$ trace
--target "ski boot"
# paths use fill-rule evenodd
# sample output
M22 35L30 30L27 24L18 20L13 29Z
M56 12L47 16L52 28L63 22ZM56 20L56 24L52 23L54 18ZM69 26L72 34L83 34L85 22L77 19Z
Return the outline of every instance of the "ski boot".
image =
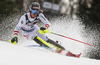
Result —
M80 57L82 54L83 53L77 54L73 54L72 52L65 50L61 50L60 49L59 54L67 56L75 57L80 58Z
M77 54L73 54L73 53L69 51L66 55L66 56L70 56L80 58L80 57L82 54L83 53Z

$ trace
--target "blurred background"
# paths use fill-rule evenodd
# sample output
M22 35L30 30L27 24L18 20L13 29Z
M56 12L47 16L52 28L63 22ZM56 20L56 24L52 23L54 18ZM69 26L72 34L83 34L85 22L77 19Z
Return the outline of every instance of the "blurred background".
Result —
M100 8L100 1L96 0L27 0L29 1L25 0L0 0L0 18L1 16L0 20L3 18L1 17L8 16L13 13L19 13L17 12L27 11L28 7L29 6L31 2L35 1L40 3L41 7L41 9L42 9L46 12L47 12L51 13L49 12L59 15L65 15L63 14L67 15L71 15L72 18L75 14L78 15L83 19L83 18L87 18L87 19L89 18L94 20L91 21L95 22L93 21L97 20L95 23L99 23L100 19L99 17L100 13L99 10L100 12L99 6ZM95 20L94 19L95 17Z
M11 33L13 30L15 26L18 22L19 19L22 14L26 13L28 9L30 4L34 1L40 3L41 7L41 9L45 12L43 12L46 17L50 20L51 23L53 19L54 21L55 19L53 18L55 18L60 21L61 21L62 19L64 24L67 20L68 22L66 24L70 22L74 21L73 27L76 22L76 18L80 22L82 26L80 26L85 28L83 28L85 33L84 33L83 37L88 38L87 41L85 39L86 43L88 41L97 43L95 45L96 48L94 48L88 47L88 49L87 56L84 57L87 57L95 59L100 59L100 46L99 48L100 44L100 17L99 19L100 15L100 0L0 0L0 38L6 38L6 36L11 36L7 34L12 34ZM8 37L9 40L12 37ZM9 33L6 34L6 32L7 32ZM56 20L55 22L57 22ZM64 26L66 26L65 24ZM8 27L9 29L7 29ZM8 30L10 29L10 31ZM16 22L13 22L14 21ZM90 50L91 49L93 50Z

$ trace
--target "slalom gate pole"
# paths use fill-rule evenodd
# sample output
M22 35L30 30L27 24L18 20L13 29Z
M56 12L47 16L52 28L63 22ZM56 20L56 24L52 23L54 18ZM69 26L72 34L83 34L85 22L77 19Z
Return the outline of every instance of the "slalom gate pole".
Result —
M73 40L84 44L94 47L94 45L89 44L78 40L68 37L55 33L51 32L49 32L49 33L57 35L65 38Z

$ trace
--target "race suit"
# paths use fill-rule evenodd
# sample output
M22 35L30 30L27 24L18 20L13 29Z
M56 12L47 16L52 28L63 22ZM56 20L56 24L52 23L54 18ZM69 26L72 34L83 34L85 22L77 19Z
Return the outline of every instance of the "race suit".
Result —
M50 23L45 17L42 13L39 13L36 17L32 18L30 17L30 13L24 13L26 14L22 15L20 19L18 24L16 26L14 32L14 36L17 36L19 32L20 28L22 30L23 34L23 36L27 38L28 40L32 40L37 36L38 36L45 41L49 40L48 39L45 34L40 34L39 32L39 28L37 24L36 23L40 20L44 23L47 28L51 27L50 26Z

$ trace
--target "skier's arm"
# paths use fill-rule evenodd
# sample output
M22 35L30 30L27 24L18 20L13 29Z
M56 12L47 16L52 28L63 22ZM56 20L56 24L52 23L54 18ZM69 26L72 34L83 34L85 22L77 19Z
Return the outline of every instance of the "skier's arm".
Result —
M39 14L39 18L45 25L45 27L49 28L50 27L50 23L45 17L42 13Z
M19 21L19 22L16 26L14 30L14 36L18 36L19 31L21 27L26 23L24 23L25 21L25 16L22 16Z
M14 32L14 36L11 40L12 45L13 44L16 44L18 41L18 34L20 29L24 24L25 20L24 22L25 19L24 18L26 17L22 16L19 21L19 22L16 26Z

